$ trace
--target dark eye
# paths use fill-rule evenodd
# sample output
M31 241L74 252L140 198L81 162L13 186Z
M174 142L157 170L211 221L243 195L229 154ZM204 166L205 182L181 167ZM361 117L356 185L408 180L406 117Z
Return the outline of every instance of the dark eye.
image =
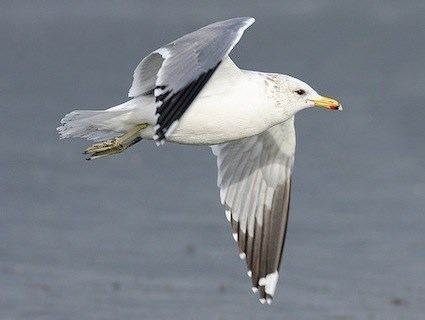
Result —
M303 95L307 92L304 91L306 90L300 89L296 91L295 92L299 95Z

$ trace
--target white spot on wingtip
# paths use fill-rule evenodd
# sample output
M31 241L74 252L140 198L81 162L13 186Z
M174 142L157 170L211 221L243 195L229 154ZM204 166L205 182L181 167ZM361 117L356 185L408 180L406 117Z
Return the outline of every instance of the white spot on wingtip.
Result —
M160 95L164 92L164 90L159 88L155 88L157 89L154 89L154 96L156 97Z
M232 235L235 241L238 241L238 234L237 233L233 233Z
M272 302L272 298L268 297L266 300L267 304L269 304L269 306Z
M165 140L157 140L159 139L154 137L155 144L158 146L160 146L164 144L165 142Z
M232 213L228 210L225 210L226 219L230 222L231 214Z
M250 277L252 277L252 272L253 271L249 270L247 272L248 277L252 278Z
M266 300L267 299L262 298L260 299L259 300L261 304L265 304Z
M225 205L224 204L225 202L226 190L225 188L221 188L220 185L216 185L220 188L220 200L221 204Z
M245 260L246 258L246 254L243 252L242 251L239 255L240 259Z
M269 274L268 274L264 277L259 279L259 285L261 286L265 286L265 292L270 295L273 296L275 291L279 275L277 271L274 272Z
M253 293L257 293L258 292L258 288L254 287L251 288L251 289Z

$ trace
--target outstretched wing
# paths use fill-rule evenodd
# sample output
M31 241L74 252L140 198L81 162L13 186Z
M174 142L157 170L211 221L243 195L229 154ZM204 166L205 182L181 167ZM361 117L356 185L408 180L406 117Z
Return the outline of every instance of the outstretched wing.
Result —
M135 97L139 95L154 94L157 104L157 119L155 140L161 141L169 135L177 125L180 118L187 109L210 78L221 62L230 52L240 39L243 33L255 20L251 18L233 18L232 19L215 23L188 34L153 52L143 59L134 71L133 82L129 92L129 97Z
M248 274L251 278L254 292L258 291L262 303L266 302L271 303L278 280L278 274L286 233L290 200L291 176L294 160L295 140L294 117L284 123L273 127L259 135L212 147L213 153L217 156L218 174L217 183L220 189L220 199L225 208L226 217L231 223L233 235L239 246L241 259L246 259Z

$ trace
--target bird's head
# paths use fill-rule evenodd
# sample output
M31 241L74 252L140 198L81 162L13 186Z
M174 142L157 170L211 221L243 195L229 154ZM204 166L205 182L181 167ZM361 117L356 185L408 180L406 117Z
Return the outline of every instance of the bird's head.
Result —
M312 107L319 108L323 108L331 110L342 110L342 104L333 98L326 97L319 94L310 86L302 81L293 77L286 75L280 75L275 80L278 84L275 88L275 94L278 96L276 100L278 103L277 107L282 108L287 115L290 116L301 110Z

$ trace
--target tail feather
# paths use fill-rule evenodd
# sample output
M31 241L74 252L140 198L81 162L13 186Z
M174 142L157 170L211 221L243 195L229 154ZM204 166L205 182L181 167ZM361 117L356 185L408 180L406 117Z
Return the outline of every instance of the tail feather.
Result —
M77 137L95 141L102 141L116 137L122 134L124 130L112 125L113 120L124 115L130 111L128 110L105 111L85 110L74 110L63 118L60 122L62 125L57 128L57 130L61 139L72 138Z

